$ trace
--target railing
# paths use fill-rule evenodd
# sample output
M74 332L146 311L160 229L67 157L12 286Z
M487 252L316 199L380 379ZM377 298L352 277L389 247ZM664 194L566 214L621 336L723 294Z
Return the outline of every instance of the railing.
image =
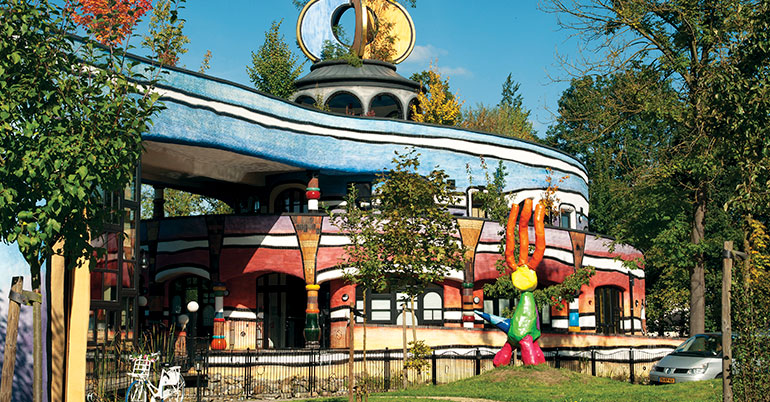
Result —
M173 358L174 364L181 365L186 384L186 400L206 401L254 398L286 398L341 395L348 393L348 370L349 354L348 350L310 349L271 349L214 351L209 348L209 339L187 338L187 355ZM644 349L624 347L611 349L563 348L544 349L547 365L556 368L562 368L598 376L639 383L646 383L651 366L672 350L664 348ZM447 346L435 348L426 368L420 372L414 369L406 370L407 384L443 384L478 375L493 368L492 360L497 349L491 347ZM367 350L365 363L362 351L355 351L353 369L357 391L365 388L370 392L384 392L403 387L403 354L401 349ZM94 392L106 392L118 400L128 384L124 379L128 366L119 362L120 356L99 356L104 367L112 367L116 370L110 374L107 370L93 371L91 362L95 356L89 356L89 383ZM512 364L522 365L519 354Z

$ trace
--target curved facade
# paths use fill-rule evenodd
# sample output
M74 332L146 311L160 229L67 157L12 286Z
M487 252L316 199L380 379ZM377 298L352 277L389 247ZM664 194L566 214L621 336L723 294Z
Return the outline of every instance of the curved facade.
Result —
M578 265L597 267L597 273L574 301L564 301L563 309L545 308L540 315L545 331L621 333L641 330L644 325L644 273L638 262L643 255L632 247L616 245L611 253L608 240L584 231L589 213L587 170L576 159L557 150L521 140L456 128L413 123L409 121L328 113L293 102L284 101L233 83L173 68L158 89L167 108L156 117L151 131L145 136L141 178L145 183L196 192L224 200L236 209L236 215L154 219L142 223L141 241L152 262L145 276L147 302L141 313L147 323L175 320L181 313L192 317L187 332L192 336L210 336L235 348L306 346L307 328L320 331L320 346L345 347L344 332L351 302L362 308L362 293L343 281L339 264L348 238L317 211L313 197L331 206L342 201L350 184L365 194L377 174L390 167L395 152L411 146L420 153L423 172L437 165L446 171L456 187L457 201L450 207L464 234L455 234L473 253L473 269L451 274L418 299L417 324L457 331L484 331L482 321L463 321L461 287L473 286L473 308L498 314L513 301L485 298L482 285L495 280L500 228L496 223L481 218L472 196L485 180L480 158L489 166L504 165L508 174L506 189L512 203L544 196L548 168L554 177L567 176L556 193L562 213L546 231L546 258L537 268L541 285L558 283ZM367 298L370 323L378 327L402 323L396 294L374 294ZM394 88L372 88L369 99L349 87L345 90L360 97L362 106L370 108L377 94L390 94L400 103L402 114L410 101ZM191 299L203 300L197 313L184 311ZM329 85L330 96L342 89Z

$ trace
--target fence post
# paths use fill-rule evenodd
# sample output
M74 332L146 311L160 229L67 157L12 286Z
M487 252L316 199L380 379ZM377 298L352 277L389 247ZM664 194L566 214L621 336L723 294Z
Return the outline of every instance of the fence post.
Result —
M475 352L475 375L480 375L481 373L481 361L480 350L477 348Z
M384 386L386 392L390 389L391 378L390 365L390 351L386 346L384 354Z
M629 364L630 372L629 370L630 375L629 380L630 383L634 383L634 375L635 377L634 368L634 362L633 347L629 347Z
M435 350L433 350L432 353L431 357L432 375L432 383L433 385L437 385L437 360Z
M596 376L596 351L595 349L591 349L591 372L592 376Z
M560 361L559 348L556 348L555 351L555 368L558 369L560 368Z

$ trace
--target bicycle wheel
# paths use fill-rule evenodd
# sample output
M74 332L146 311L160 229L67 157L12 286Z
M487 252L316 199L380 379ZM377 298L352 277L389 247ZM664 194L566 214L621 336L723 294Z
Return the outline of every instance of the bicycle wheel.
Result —
M146 402L146 388L143 381L134 380L130 385L126 393L126 402Z
M180 374L178 382L179 381L169 395L163 402L182 402L184 398L185 383L184 379Z

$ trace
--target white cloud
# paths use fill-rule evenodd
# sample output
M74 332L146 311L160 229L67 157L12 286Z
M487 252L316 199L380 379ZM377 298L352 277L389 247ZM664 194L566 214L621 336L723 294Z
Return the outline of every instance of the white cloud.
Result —
M474 75L469 71L463 67L445 67L439 66L438 71L444 78L448 77L463 76L467 76L471 77Z
M414 47L412 52L409 56L403 63L428 64L435 61L440 56L444 56L448 54L448 51L444 49L438 48L429 44L424 46L418 45Z

